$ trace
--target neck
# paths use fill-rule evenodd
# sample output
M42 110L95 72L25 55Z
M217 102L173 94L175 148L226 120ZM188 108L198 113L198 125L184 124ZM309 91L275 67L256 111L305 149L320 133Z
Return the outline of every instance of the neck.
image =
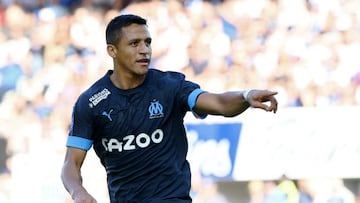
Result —
M112 74L110 75L110 79L115 86L120 89L126 90L128 89L132 89L137 87L143 83L146 75L142 75L126 74L120 74L114 70Z

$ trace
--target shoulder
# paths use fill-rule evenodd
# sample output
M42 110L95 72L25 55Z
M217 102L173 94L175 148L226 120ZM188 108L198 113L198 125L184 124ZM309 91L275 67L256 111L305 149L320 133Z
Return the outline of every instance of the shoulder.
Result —
M162 82L167 81L180 81L185 79L185 75L183 73L171 71L163 71L156 69L150 69L149 72L152 78L156 80L161 80Z
M107 98L111 93L108 86L105 77L107 76L104 76L95 82L88 88L81 93L78 99L78 103L83 103L81 104L89 103L87 104L91 107L94 106L102 100Z
M149 82L151 87L155 87L164 91L168 90L171 91L175 91L181 87L185 79L185 75L181 73L177 72L167 71L163 71L155 69L150 69L149 72Z

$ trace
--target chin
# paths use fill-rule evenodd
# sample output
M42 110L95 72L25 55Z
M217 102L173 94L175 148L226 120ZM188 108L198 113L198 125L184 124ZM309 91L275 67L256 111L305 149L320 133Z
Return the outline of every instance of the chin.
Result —
M136 71L136 73L137 75L142 76L146 75L148 71L148 67L144 68L143 67L141 68Z

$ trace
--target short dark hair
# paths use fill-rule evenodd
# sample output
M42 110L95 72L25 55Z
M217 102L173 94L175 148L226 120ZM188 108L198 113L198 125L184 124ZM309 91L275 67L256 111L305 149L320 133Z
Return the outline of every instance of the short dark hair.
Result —
M139 16L131 14L123 14L125 15L120 15L112 19L108 24L106 28L106 43L109 44L116 45L121 35L121 29L132 24L147 25L147 20Z

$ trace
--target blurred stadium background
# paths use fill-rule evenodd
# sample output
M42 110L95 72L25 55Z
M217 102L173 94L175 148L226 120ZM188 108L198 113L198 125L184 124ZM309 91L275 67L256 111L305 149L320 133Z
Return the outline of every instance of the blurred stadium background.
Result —
M34 202L39 203L66 203L71 201L60 181L60 171L63 159L72 106L78 94L107 70L112 68L110 58L106 55L104 29L109 20L120 13L134 13L147 17L153 40L153 55L152 68L180 71L186 74L188 79L198 82L204 89L215 92L238 89L265 88L277 90L280 106L278 113L271 115L251 109L239 117L228 119L212 117L202 121L187 117L186 122L189 138L189 159L192 165L193 175L192 195L195 203L264 203L268 202L307 203L360 203L360 139L359 135L360 95L360 1L356 0L203 0L167 0L145 1L97 0L0 0L0 203ZM90 157L85 161L83 171L85 185L101 203L108 202L104 171L91 150Z

